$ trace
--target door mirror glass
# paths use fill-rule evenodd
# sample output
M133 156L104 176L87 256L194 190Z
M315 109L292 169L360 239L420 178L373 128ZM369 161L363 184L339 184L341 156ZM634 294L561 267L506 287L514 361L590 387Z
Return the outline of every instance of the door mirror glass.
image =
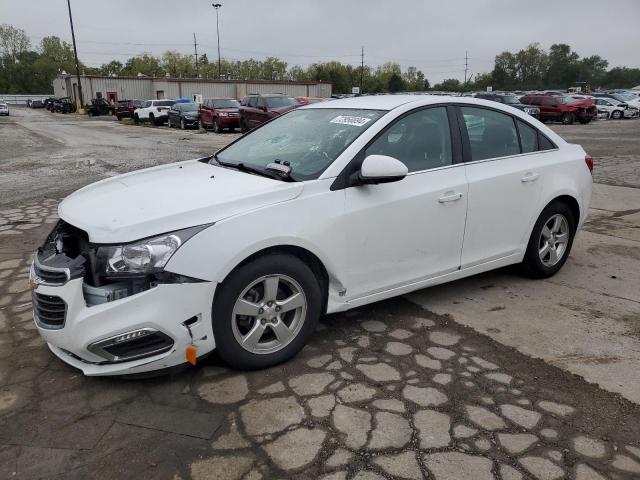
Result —
M406 165L397 159L386 155L369 155L364 160L358 178L361 184L374 184L394 182L404 179L408 173L408 169Z

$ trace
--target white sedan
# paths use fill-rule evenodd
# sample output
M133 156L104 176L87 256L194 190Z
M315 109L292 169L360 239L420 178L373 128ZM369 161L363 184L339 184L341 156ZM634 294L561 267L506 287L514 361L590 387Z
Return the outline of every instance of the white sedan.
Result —
M470 98L395 95L360 97L304 106L265 124L209 157L132 172L90 185L69 196L59 206L60 221L37 252L31 272L35 323L56 356L91 376L135 374L193 363L215 349L225 361L238 368L262 368L287 360L297 353L313 334L321 314L338 312L511 264L521 264L523 272L535 279L554 275L567 260L575 235L585 220L591 196L593 161L580 146L570 144L531 116L498 103Z
M595 98L594 101L599 113L605 113L607 118L615 119L630 118L638 117L639 113L639 109L635 107L632 107L627 104L612 98Z

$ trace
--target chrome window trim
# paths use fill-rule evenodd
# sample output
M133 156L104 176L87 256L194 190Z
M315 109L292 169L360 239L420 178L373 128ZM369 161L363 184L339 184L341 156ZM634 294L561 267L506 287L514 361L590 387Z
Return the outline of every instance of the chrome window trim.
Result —
M559 151L561 148L554 148L556 149L543 150L532 152L521 153L513 155L498 157L494 157L486 159L464 162L463 165L469 165L489 162L520 157L546 153Z

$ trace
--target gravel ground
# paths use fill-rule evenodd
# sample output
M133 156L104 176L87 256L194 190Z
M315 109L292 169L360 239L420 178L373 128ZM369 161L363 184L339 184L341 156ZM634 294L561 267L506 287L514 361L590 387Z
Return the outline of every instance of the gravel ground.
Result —
M559 284L518 280L508 271L473 278L478 288L461 282L436 288L441 302L399 298L324 318L310 344L292 362L251 374L228 369L214 356L172 377L138 380L88 378L54 358L37 334L31 315L27 277L31 253L56 221L56 201L74 189L107 176L146 166L205 155L234 138L233 134L218 135L121 125L107 119L89 119L14 108L15 117L0 120L0 159L3 169L0 186L0 478L201 479L503 479L631 479L640 477L640 402L636 400L640 345L638 325L638 286L604 282L613 275L637 275L640 263L637 231L640 220L632 208L638 201L638 121L599 122L586 126L553 126L568 140L581 141L596 158L596 180L609 185L598 186L595 209L581 244L576 244L558 297ZM598 324L635 364L599 375L598 362L563 363L550 360L542 353L526 350L546 343L570 356L575 345L598 350L580 335L599 335ZM588 317L572 317L576 323L549 322L532 329L546 312L526 297L534 291L554 305L570 302L572 294L591 295ZM626 374L633 388L621 392L605 380ZM588 277L577 263L594 263L595 277ZM618 257L609 257L614 242L625 242ZM624 311L628 318L623 333L614 328ZM520 288L516 295L502 287ZM563 340L553 345L553 335ZM574 333L562 330L568 324Z

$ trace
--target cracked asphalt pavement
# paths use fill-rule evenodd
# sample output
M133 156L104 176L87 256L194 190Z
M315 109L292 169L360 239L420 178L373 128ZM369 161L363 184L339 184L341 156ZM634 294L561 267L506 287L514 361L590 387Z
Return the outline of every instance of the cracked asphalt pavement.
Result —
M640 478L640 253L640 121L603 121L585 126L553 126L566 138L583 144L596 158L594 209L563 271L555 278L537 282L520 278L512 269L505 269L323 318L309 345L292 361L257 373L229 370L215 355L173 376L145 379L89 378L58 360L40 339L33 322L27 281L32 252L57 220L56 205L63 196L88 183L129 170L208 154L236 136L232 134L218 135L121 125L111 119L90 119L15 108L10 119L0 119L0 357L0 478L201 479L358 479L498 479L569 479L583 480Z

